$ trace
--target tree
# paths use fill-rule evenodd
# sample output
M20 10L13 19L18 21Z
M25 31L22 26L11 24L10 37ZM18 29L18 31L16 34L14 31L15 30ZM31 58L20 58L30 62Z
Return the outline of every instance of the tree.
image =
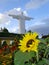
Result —
M5 28L4 27L3 32L8 33L10 32Z

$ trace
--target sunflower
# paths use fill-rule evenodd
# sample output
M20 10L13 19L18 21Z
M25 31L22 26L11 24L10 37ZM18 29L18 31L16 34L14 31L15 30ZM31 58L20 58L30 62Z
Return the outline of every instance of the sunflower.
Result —
M28 51L28 52L32 51L36 51L37 53L37 47L40 41L37 39L38 34L35 32L33 33L29 33L25 34L25 35L21 41L20 39L19 47L22 52Z

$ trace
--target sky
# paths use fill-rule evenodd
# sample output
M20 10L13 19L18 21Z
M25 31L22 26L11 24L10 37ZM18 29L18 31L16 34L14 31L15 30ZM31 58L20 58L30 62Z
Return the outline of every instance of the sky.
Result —
M38 32L40 34L49 34L49 0L0 0L0 29L2 26L2 28L6 27L9 31L10 32L14 33L18 33L19 31L18 21L16 19L12 19L14 18L8 16L9 12L11 14L16 14L16 15L20 13L21 13L22 10L25 16L28 16L34 18L33 20L27 21L25 23L25 28L28 32L28 30L32 30L34 32Z

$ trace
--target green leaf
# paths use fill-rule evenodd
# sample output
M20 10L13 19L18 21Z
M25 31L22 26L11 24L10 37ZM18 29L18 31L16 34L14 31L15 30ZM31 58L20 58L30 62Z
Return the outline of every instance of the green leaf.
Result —
M14 61L14 65L24 65L24 64L27 60L28 62L30 58L31 60L31 57L35 57L36 53L35 55L35 52L23 52L19 51L15 53Z
M32 65L37 65L34 63L32 63Z
M45 50L46 46L46 44L42 43L40 43L38 47L39 50Z
M37 63L37 65L45 65L43 64L48 65L49 65L49 60L48 60L44 58L42 60Z
M47 44L48 41L49 44L49 37L48 36L45 40Z
M45 43L44 44L46 43L45 39L40 39L41 43Z

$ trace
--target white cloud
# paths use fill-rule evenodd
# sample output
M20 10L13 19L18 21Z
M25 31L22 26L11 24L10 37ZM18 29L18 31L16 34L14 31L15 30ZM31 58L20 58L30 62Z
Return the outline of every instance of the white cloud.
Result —
M17 26L17 23L15 27L15 22L12 22L12 21L16 21L11 18L11 17L8 16L8 15L10 13L10 14L15 14L16 16L17 14L21 14L22 10L21 8L14 8L14 9L8 11L8 12L5 12L2 14L2 13L0 13L0 27L5 27L8 28L9 32L13 32L13 33L16 33L17 32L18 33L19 32L19 27ZM27 12L26 11L23 11L24 15L27 15ZM11 24L9 25L9 24ZM13 26L12 25L13 25ZM11 27L12 26L12 27Z
M8 18L10 17L5 14L0 13L0 24L10 23L9 22L10 18Z
M16 32L16 28L14 28L13 27L12 32Z
M26 4L25 8L28 9L34 9L38 8L48 2L49 0L32 0Z
M24 15L28 16L27 11L23 11Z
M6 13L9 14L15 14L16 15L21 14L21 8L15 8L10 10Z
M9 21L4 24L9 25L11 21L9 19Z
M21 11L21 8L16 8L18 9L14 8L18 11Z
M22 10L21 8L14 8L5 13L8 14L19 15L23 12L24 15L27 15L27 12Z
M4 12L4 14L3 13L0 13L0 27L3 27L3 28L5 27L8 28L8 29L10 32L16 32L17 28L14 25L12 26L12 25L9 25L10 23L13 23L11 22L12 19L8 16L7 12ZM16 14L18 14L16 12L19 11L19 14L21 9L19 8L16 9L15 7L14 9L10 10L10 13L12 13L12 12ZM10 26L12 26L12 30ZM9 25L9 28L8 25ZM17 10L17 11L16 10ZM14 27L13 26L14 26Z
M14 27L9 29L9 31L14 33L18 33L19 26L18 28L18 26L16 27L15 25Z

